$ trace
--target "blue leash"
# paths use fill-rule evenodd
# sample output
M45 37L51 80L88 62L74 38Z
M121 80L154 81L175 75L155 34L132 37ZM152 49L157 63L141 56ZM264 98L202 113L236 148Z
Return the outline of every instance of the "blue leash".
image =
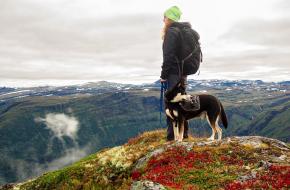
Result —
M162 128L162 122L161 117L163 110L163 102L164 94L167 89L167 82L161 82L160 97L160 125Z

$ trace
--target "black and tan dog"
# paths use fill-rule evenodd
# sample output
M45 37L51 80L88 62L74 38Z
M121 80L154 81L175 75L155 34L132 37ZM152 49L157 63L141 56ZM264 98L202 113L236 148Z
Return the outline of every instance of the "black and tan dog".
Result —
M222 105L220 101L216 97L209 95L203 94L199 95L200 108L194 111L186 110L181 107L181 104L185 101L192 99L192 95L186 94L185 87L184 83L180 80L174 87L168 90L165 94L165 108L166 116L169 117L173 125L174 133L174 140L179 141L183 140L184 127L185 121L197 117L206 118L208 122L212 129L212 135L207 140L215 140L215 133L219 134L218 135L218 140L221 140L222 136L222 130L217 123L221 120L224 127L227 128L228 124L226 114Z

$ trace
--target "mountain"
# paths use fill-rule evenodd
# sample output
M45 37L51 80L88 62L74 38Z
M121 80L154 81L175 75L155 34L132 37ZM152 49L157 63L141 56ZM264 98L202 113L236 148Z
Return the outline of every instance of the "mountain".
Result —
M140 132L153 129L158 127L157 116L158 104L156 104L157 99L147 98L128 93L120 92L121 93L105 94L101 96L57 97L27 97L23 100L11 103L1 110L0 121L0 145L1 154L0 163L1 179L11 181L22 180L33 175L38 175L47 170L52 170L63 166L79 159L90 153L105 147L118 145L125 142L128 138L136 135ZM137 118L133 116L139 114Z
M1 187L2 190L16 189L42 190L67 189L129 189L133 190L158 189L256 189L286 189L290 188L290 146L278 140L257 136L226 137L220 141L207 141L202 138L190 138L183 142L166 142L166 132L161 130L144 133L143 134L131 139L124 145L102 150L96 153L86 157L75 163L62 169L46 173L40 176L18 184L7 184Z
M100 81L98 82L92 82L79 85L63 86L55 87L57 86L48 86L25 88L18 88L0 87L0 100L1 102L29 96L62 96L82 94L93 94L106 93L120 91L141 90L150 89L159 90L160 86L160 82L156 81L153 83L138 85L127 84L115 83L104 81ZM235 89L246 90L253 90L269 92L280 92L285 93L289 92L290 81L276 82L278 83L270 82L264 82L260 80L239 80L235 81L223 80L194 80L190 79L188 82L188 86L189 90L197 90L197 91L217 89L222 90L231 90Z
M101 82L59 87L7 88L0 88L0 184L22 181L26 179L40 175L45 172L58 169L68 165L90 154L107 147L111 147L123 144L130 138L135 136L142 132L165 127L164 114L162 118L162 126L159 122L159 111L160 83L137 85L112 83L103 81ZM245 81L203 80L199 81L189 80L188 85L188 93L208 93L217 96L224 105L229 121L229 127L224 132L224 137L233 136L260 135L281 140L290 143L290 119L289 115L290 97L289 91L290 87L287 83L267 83L260 81ZM190 122L190 133L197 138L208 136L211 132L208 123L199 119L195 119Z

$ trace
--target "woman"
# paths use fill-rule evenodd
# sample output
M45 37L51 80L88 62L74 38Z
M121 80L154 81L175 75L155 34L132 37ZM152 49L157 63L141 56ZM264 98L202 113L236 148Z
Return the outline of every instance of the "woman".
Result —
M173 6L165 11L163 20L164 24L163 33L162 32L163 46L162 48L163 52L163 61L161 74L160 79L160 83L167 83L167 88L169 89L177 83L180 78L179 74L179 68L178 61L181 57L181 37L179 31L175 28L185 25L191 25L188 23L184 23L178 22L182 13L177 6ZM169 141L174 139L173 127L168 117L167 118L167 140ZM184 138L188 138L188 124L186 121L185 125ZM181 75L182 79L183 79L185 84L187 83L187 75Z

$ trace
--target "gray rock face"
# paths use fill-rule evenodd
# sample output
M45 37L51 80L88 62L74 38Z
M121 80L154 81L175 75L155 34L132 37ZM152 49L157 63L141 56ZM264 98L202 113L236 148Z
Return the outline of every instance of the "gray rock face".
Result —
M258 148L262 146L262 143L270 144L270 145L278 148L282 150L288 150L289 152L289 146L285 143L276 139L266 138L268 137L254 136L244 136L240 137L236 136L231 138L228 137L227 139L235 140L239 142L241 144L251 144L256 148Z
M256 171L252 171L250 174L243 176L239 176L237 180L243 182L251 179L255 179L256 177L257 172Z

